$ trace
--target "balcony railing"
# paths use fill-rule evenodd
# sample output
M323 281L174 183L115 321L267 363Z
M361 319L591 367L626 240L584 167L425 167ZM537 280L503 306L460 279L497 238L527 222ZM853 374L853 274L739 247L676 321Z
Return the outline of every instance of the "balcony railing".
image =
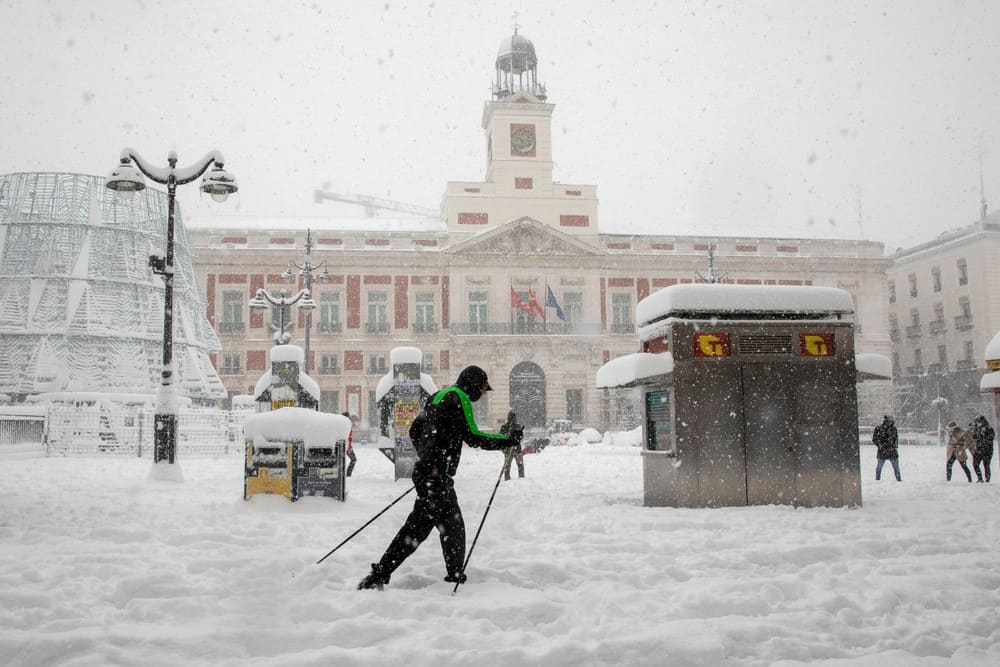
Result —
M976 359L962 359L955 362L956 370L972 370L976 368Z
M240 321L241 322L223 322L218 325L218 333L223 334L244 334L245 326L244 322Z
M389 332L389 324L386 322L367 322L365 325L365 331L367 334L380 335L387 335Z
M369 365L367 373L369 375L385 375L388 371L386 365L382 364L383 365Z
M341 371L338 366L322 365L317 369L318 375L340 375Z
M930 334L937 334L944 333L946 329L946 321L943 319L936 319L931 321L930 321L928 326Z
M911 366L905 368L905 374L908 376L918 375L922 375L924 371L923 366Z
M967 330L973 328L973 320L971 315L964 315L960 316L955 316L955 328L958 330Z
M342 325L339 321L333 322L322 322L317 323L316 328L318 333L341 333L342 329Z
M242 373L241 367L238 365L223 365L219 371L220 375L241 375Z
M921 336L921 325L916 324L914 325L907 326L905 330L907 338L917 338Z
M620 335L629 334L635 334L635 328L634 323L628 322L626 323L613 323L610 328L612 334Z
M889 329L889 336L890 340L894 342L898 342L901 338L899 329L898 328L894 329Z
M425 335L438 333L438 325L435 323L412 323L412 332L417 335Z
M598 336L602 334L602 327L600 323L535 322L515 323L467 323L450 323L449 332L453 335L550 335L573 336Z

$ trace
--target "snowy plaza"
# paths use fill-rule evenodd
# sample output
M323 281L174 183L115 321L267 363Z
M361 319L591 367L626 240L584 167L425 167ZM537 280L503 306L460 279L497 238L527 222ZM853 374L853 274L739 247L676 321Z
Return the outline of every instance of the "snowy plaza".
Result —
M5 459L0 528L0 649L4 665L637 665L994 665L1000 663L1000 570L996 563L1000 486L944 480L944 449L933 444L901 448L902 483L874 480L874 447L861 445L863 508L835 509L776 506L716 509L643 508L641 464L636 434L618 434L615 443L552 447L526 457L526 477L501 484L468 567L469 581L452 597L434 534L396 573L384 592L356 591L355 586L384 548L413 503L407 497L319 566L314 562L406 489L408 481L393 482L392 465L372 446L356 446L359 461L345 502L309 497L293 504L272 495L242 501L242 463L240 455L181 458L184 483L149 481L150 460L109 456ZM456 483L471 541L503 462L497 453L468 450Z

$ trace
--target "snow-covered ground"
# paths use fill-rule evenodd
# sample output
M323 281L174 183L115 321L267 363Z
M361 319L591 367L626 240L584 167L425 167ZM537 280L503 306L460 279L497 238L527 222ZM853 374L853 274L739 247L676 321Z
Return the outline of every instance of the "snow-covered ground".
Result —
M391 464L373 447L357 447L358 463L346 503L310 498L293 505L273 496L243 502L241 457L183 459L184 483L147 481L150 461L118 458L65 458L4 460L0 490L0 665L669 665L1000 665L1000 478L990 485L966 483L960 469L951 484L944 482L944 450L934 445L902 448L902 484L894 482L888 465L881 483L873 481L873 447L862 446L863 509L797 509L779 506L698 510L643 507L640 450L627 444L553 447L526 457L527 477L501 484L469 566L469 582L452 597L434 534L398 572L384 592L354 590L410 509L410 495L320 566L314 562L408 487L407 481L393 482ZM456 481L471 541L503 462L501 454L467 449Z

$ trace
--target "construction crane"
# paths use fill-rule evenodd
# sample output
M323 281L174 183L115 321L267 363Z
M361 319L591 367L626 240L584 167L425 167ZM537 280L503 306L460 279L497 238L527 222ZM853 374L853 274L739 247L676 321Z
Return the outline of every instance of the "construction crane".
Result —
M314 195L317 203L321 203L325 200L329 200L358 205L364 207L365 217L375 217L377 210L389 210L424 217L431 217L436 218L440 216L440 212L436 210L392 200L378 198L366 195L354 194L344 194L317 189Z

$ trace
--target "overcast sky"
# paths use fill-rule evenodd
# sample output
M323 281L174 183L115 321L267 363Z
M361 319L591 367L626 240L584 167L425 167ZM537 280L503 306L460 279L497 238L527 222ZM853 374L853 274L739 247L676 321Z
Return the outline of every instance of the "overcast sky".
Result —
M994 0L804 1L624 2L580 0L518 3L485 1L383 2L281 1L0 0L0 173L41 170L106 174L126 145L160 165L176 149L184 166L217 148L240 183L239 195L220 207L189 185L178 193L190 224L210 224L214 215L314 217L361 215L356 206L314 202L315 188L385 197L437 208L448 180L482 180L487 152L480 124L500 41L512 32L515 9L520 33L533 41L555 111L553 140L558 182L598 185L602 232L871 238L894 250L979 219L981 157L989 210L1000 208L1000 4Z

